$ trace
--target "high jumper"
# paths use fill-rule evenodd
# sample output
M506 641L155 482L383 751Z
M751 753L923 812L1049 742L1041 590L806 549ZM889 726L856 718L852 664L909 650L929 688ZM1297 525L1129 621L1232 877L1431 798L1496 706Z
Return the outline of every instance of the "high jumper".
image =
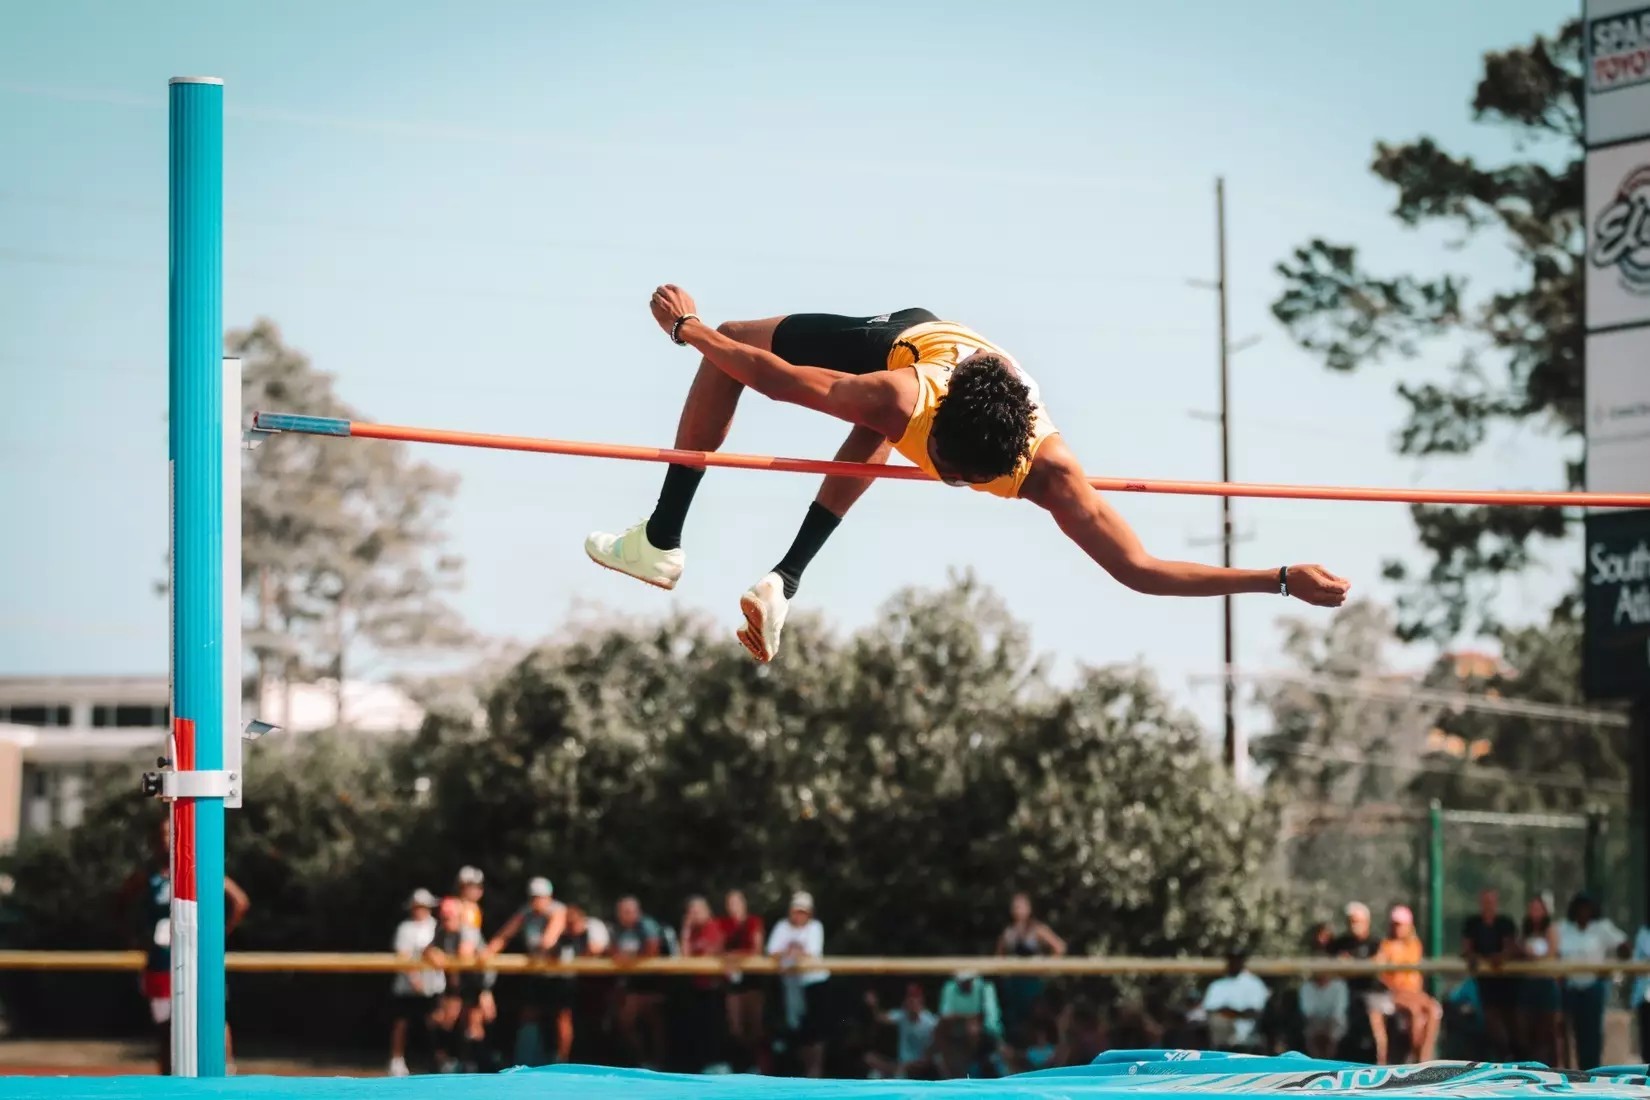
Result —
M854 425L836 459L881 465L895 449L919 468L948 484L1032 502L1049 512L1064 533L1116 580L1141 593L1170 596L1220 596L1242 593L1280 593L1319 607L1344 604L1351 583L1314 563L1263 569L1233 569L1155 557L1091 483L1043 408L1037 385L1009 353L968 328L919 308L868 317L805 313L711 326L699 317L693 297L676 285L664 285L649 300L653 318L677 344L695 347L703 356L680 418L674 446L680 450L716 451L726 439L740 395L747 386L769 398L813 409ZM771 661L779 650L782 628L803 572L871 479L829 474L810 506L790 550L739 601L744 620L737 638L758 661ZM683 572L682 528L704 469L672 463L651 517L620 534L595 532L586 539L586 553L599 564L666 590L675 587Z

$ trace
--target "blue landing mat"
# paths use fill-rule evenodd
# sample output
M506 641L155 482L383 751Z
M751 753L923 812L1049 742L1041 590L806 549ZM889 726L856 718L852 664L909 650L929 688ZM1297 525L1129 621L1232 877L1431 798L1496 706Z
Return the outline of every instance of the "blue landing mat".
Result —
M0 1078L0 1100L202 1100L209 1097L233 1100L622 1100L894 1100L1128 1100L1187 1093L1205 1096L1296 1096L1303 1092L1357 1094L1392 1100L1407 1098L1479 1097L1521 1100L1557 1094L1650 1100L1650 1081L1644 1066L1616 1067L1585 1074L1561 1073L1534 1066L1449 1062L1385 1068L1312 1060L1296 1054L1265 1058L1182 1051L1113 1051L1087 1066L1037 1072L999 1080L931 1082L811 1080L741 1076L684 1076L597 1067L565 1066L481 1076L424 1076L396 1079L240 1077L207 1081L146 1077L74 1078Z

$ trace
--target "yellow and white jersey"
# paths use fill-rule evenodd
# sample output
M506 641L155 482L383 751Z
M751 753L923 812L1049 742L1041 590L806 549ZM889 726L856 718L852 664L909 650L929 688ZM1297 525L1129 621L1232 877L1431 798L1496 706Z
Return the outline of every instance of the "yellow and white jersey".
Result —
M903 456L936 478L940 477L929 454L929 439L936 410L948 391L952 371L961 362L981 350L1000 357L1029 389L1034 407L1030 452L1022 458L1013 472L992 481L968 486L1010 500L1017 496L1041 444L1057 431L1043 409L1037 384L1009 353L962 325L947 321L922 323L901 333L888 353L887 370L914 368L919 384L917 400L905 431L893 445Z

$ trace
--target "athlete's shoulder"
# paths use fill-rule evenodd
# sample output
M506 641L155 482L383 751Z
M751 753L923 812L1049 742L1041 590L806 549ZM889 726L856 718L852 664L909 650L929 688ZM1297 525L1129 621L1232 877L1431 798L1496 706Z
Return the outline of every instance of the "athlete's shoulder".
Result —
M1057 499L1069 495L1073 488L1085 481L1082 465L1058 433L1051 433L1038 441L1029 469L1020 487L1019 497L1044 506Z
M832 414L896 440L903 434L916 406L920 382L914 367L872 372L846 378L832 387Z

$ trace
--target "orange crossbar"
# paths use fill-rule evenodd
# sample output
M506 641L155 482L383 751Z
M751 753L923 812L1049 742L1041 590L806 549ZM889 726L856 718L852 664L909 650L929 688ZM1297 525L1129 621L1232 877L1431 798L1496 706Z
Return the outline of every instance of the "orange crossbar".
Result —
M563 455L671 463L695 467L726 467L854 477L932 480L923 470L911 465L877 465L836 461L695 451L455 431L350 421L348 435L355 437ZM1236 483L1091 477L1093 487L1106 491L1227 497L1507 506L1650 508L1650 494L1487 490L1456 490Z

